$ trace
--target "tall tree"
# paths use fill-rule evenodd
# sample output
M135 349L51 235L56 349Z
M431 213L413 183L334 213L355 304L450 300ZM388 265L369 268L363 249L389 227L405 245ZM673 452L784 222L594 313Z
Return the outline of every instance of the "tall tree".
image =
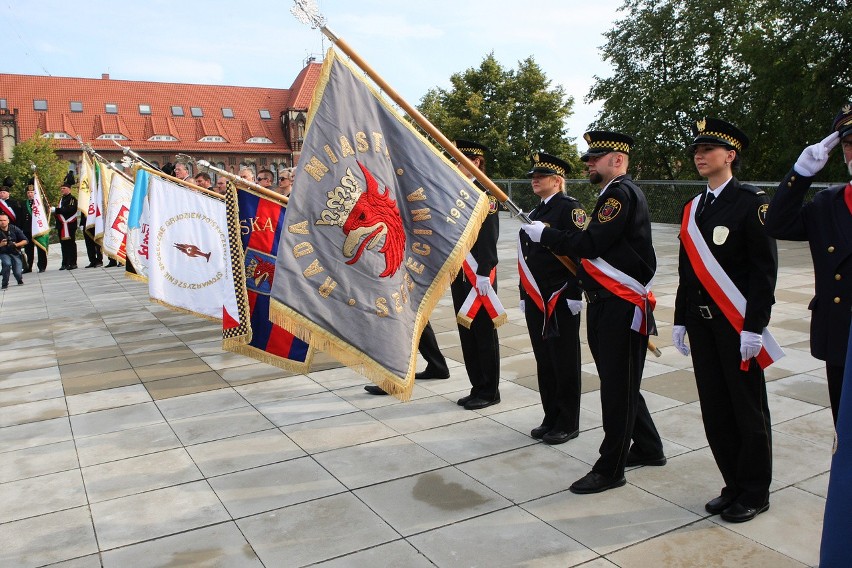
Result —
M852 24L837 17L848 7L849 0L816 0L805 2L794 0L626 0L620 9L631 16L615 22L601 53L615 67L612 78L597 78L587 97L587 101L604 101L603 108L593 127L619 129L636 136L637 144L632 160L636 173L644 178L685 179L698 177L685 148L691 138L689 127L695 119L714 115L737 124L753 140L750 149L744 153L745 168L743 177L768 180L782 178L805 143L818 141L828 132L833 116L852 92L849 67L843 60L852 40Z
M450 76L451 89L431 88L422 98L417 109L450 139L459 138L471 139L487 145L492 151L492 158L489 162L489 175L494 178L517 178L528 169L532 152L543 150L563 157L578 164L576 147L568 136L565 121L572 114L573 98L567 95L561 86L553 87L542 70L531 57L519 62L517 70L506 70L491 53L486 56L478 68L471 68Z
M60 194L59 187L68 170L69 162L58 159L55 149L53 139L41 138L41 133L37 131L31 138L16 145L13 150L13 157L9 163L0 163L0 181L8 176L12 178L14 183L12 193L15 198L21 200L26 198L26 188L34 174L30 165L35 164L37 168L37 173L50 202L56 205Z

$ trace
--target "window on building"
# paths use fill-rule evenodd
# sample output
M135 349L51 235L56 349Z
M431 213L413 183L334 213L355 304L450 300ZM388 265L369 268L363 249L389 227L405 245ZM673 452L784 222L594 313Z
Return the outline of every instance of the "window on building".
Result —
M224 107L220 110L222 110L222 114L224 118L233 118L234 116L232 108Z
M48 133L41 134L42 138L67 139L73 139L70 135L64 132L48 132Z
M169 135L153 135L147 140L150 141L167 141L172 142L179 141L176 137Z
M260 109L259 112L261 118L264 119L271 119L271 116L269 110L265 109Z
M104 140L129 140L126 136L116 133L105 133L97 137L97 139Z
M48 105L46 100L42 99L35 99L33 102L33 106L34 110L39 111L47 111L48 109Z
M191 116L194 117L203 117L203 112L201 108L199 107L191 107Z
M184 116L184 112L183 107L179 106L171 106L171 111L173 116Z
M118 114L118 111L117 104L110 103L106 103L105 106L105 112L108 114Z
M151 115L152 113L151 106L147 104L139 104L138 106L140 115Z
M71 112L83 112L83 103L80 101L71 101L70 104L70 108Z
M253 137L246 140L246 143L272 144L273 143L271 139L267 138L268 137L256 136L258 137Z
M4 98L0 98L0 109L7 109L7 100Z
M228 159L229 165L231 166L235 166L237 162L236 163L236 158L232 156L231 155Z
M223 143L227 141L221 136L215 135L208 135L210 136L205 136L200 139L199 138L199 142L212 142Z

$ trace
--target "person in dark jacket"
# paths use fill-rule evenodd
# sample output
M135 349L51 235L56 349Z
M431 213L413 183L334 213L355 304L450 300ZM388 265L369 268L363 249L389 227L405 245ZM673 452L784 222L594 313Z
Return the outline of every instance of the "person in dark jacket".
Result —
M523 230L519 232L520 307L525 317L536 362L537 378L544 416L540 425L532 429L531 436L548 444L561 444L578 436L581 392L580 313L582 307L581 292L576 275L555 255L539 243L533 242ZM565 192L565 176L570 170L569 164L558 157L543 153L533 155L532 169L526 175L531 178L532 190L541 201L529 214L530 219L540 221L555 229L582 232L587 214L579 201ZM579 258L569 259L575 266L579 264Z
M769 197L761 189L740 183L734 176L740 162L740 154L748 145L748 137L733 125L720 119L707 118L697 121L692 127L694 140L690 147L698 173L708 181L707 189L685 204L680 236L679 281L675 303L673 343L683 355L690 354L685 340L688 335L706 437L725 484L719 496L706 503L705 510L730 522L746 522L769 508L769 489L772 478L771 424L763 369L764 331L769 322L777 274L777 251L775 242L763 229Z
M852 309L852 184L836 185L819 192L809 203L804 203L805 195L814 178L827 162L830 152L839 142L842 146L843 158L852 177L852 102L843 107L833 123L833 132L821 142L807 147L780 185L770 203L766 219L766 230L772 236L779 239L809 242L815 273L815 296L808 306L812 312L810 332L811 352L815 358L825 361L830 403L835 424L838 416Z

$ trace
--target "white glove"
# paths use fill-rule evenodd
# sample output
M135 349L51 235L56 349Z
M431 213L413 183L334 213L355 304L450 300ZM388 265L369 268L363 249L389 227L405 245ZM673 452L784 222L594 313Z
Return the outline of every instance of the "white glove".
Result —
M839 143L839 133L835 131L820 142L804 149L794 166L795 171L804 176L811 177L815 176L827 163L830 151Z
M533 242L540 242L542 233L545 227L544 223L540 221L534 221L530 224L525 224L521 226L521 229L525 231Z
M488 294L492 289L489 276L476 275L476 282L475 286L479 295L484 296Z
M744 361L748 361L758 355L763 345L761 335L753 332L742 331L740 335L741 348L740 346L741 358Z
M677 350L684 356L689 355L690 351L689 347L685 344L686 332L686 328L682 325L674 325L672 332L672 341Z
M525 313L525 300L520 300L519 303L519 308L521 312L521 313Z
M576 315L580 313L583 307L583 303L582 300L575 300L570 298L565 300L572 315Z

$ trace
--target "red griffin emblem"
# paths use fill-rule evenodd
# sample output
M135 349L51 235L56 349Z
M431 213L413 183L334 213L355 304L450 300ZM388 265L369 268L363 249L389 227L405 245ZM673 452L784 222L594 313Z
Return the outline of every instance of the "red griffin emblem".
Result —
M200 250L196 245L188 244L177 243L173 246L185 254L190 257L205 257L208 263L212 253L205 253Z
M247 267L248 269L248 273L247 277L255 280L255 286L259 286L262 282L267 281L271 282L275 271L275 264L271 262L257 258L253 258Z
M396 202L389 197L390 190L386 187L383 194L379 194L378 183L372 175L361 163L357 162L366 179L367 191L360 195L343 226L343 232L347 236L342 248L343 255L351 259L345 262L351 265L358 261L366 248L372 249L376 247L384 235L384 244L379 250L385 257L385 270L378 276L382 277L393 276L402 263L406 237L403 229L401 217Z

